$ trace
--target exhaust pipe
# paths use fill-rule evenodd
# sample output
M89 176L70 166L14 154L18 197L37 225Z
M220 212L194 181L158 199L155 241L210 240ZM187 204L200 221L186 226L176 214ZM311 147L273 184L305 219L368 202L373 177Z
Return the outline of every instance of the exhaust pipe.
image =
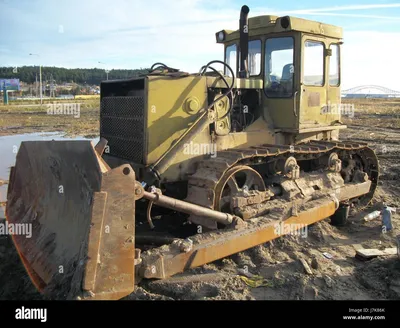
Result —
M249 40L248 33L249 29L248 24L248 14L250 10L248 6L244 5L241 9L240 19L239 23L240 27L240 41L239 45L240 51L240 61L239 78L249 78L248 65L248 44Z

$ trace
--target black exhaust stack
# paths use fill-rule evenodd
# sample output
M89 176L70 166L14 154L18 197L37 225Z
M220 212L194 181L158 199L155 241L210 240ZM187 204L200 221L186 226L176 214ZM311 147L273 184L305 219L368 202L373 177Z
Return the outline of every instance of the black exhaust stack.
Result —
M240 41L239 45L240 55L240 59L239 78L249 78L248 65L248 48L249 38L248 33L249 29L248 22L248 14L250 10L248 6L244 5L241 9L240 19L239 23L240 27Z

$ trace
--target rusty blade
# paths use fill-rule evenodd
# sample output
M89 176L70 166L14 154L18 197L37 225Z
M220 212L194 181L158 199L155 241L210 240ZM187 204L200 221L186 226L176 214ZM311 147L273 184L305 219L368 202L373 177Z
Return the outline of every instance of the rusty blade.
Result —
M134 188L135 174L130 166L123 166L110 170L98 155L90 141L37 141L22 143L17 155L15 167L11 169L6 210L7 223L26 227L31 235L11 235L23 263L35 286L51 299L74 299L78 296L82 296L84 287L94 299L113 299L122 297L133 291L134 285Z

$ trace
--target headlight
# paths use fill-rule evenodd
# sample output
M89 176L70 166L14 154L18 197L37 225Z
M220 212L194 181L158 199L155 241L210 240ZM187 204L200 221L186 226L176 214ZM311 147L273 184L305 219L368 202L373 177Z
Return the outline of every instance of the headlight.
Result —
M284 16L286 17L282 17L281 20L281 26L283 29L287 29L289 27L290 23L290 17L288 16Z
M220 42L224 41L225 37L225 33L222 31L218 33L218 41Z

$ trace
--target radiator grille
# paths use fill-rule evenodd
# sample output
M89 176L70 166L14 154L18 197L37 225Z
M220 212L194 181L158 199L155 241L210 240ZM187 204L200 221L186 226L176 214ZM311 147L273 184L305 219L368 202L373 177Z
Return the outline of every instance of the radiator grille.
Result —
M108 140L109 151L109 155L128 160L139 164L143 164L144 158L145 132L144 126L145 124L144 97L140 96L131 96L129 97L104 97L101 103L100 126L100 136Z

